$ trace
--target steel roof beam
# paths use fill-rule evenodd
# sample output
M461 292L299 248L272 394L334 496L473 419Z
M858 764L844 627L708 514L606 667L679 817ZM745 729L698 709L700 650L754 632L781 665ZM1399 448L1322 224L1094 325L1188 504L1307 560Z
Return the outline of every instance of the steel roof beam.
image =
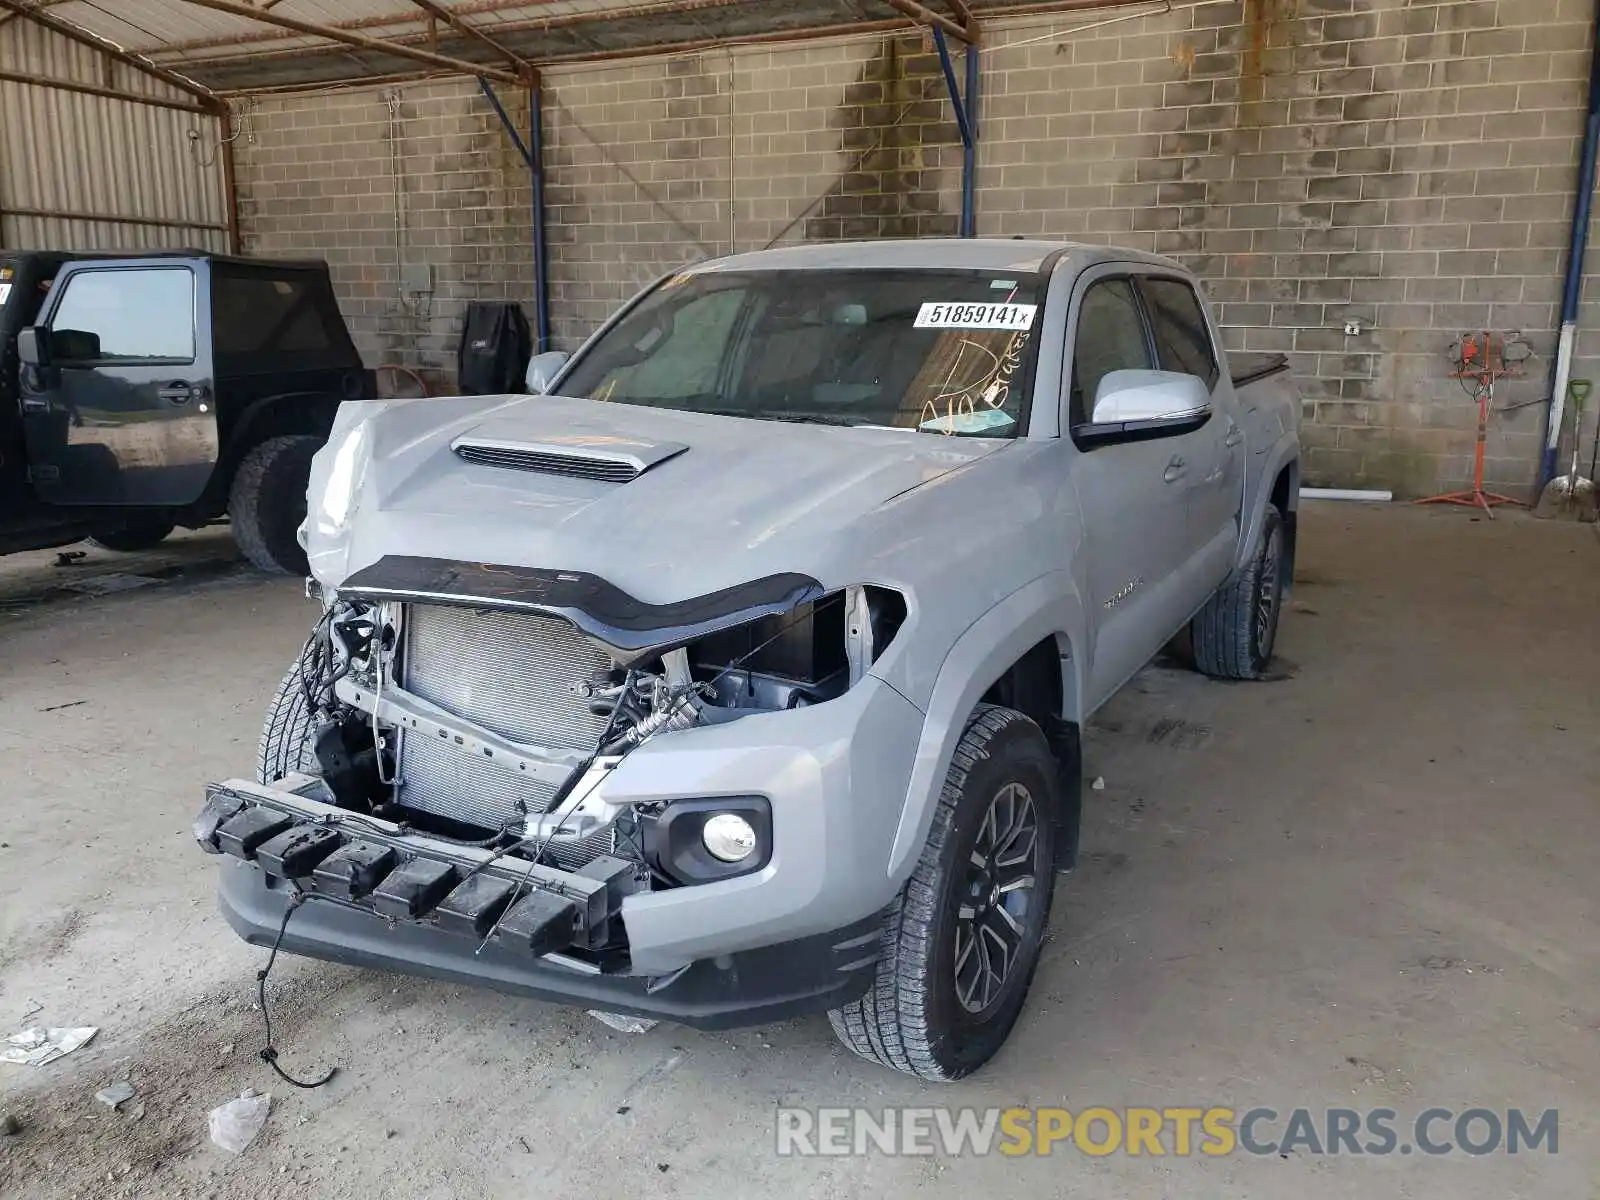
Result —
M92 49L139 72L157 79L176 89L206 102L214 112L220 108L220 103L213 93L181 75L156 65L142 57L128 53L108 40L38 9L25 6L18 0L0 0L0 9L24 18L63 37Z
M484 76L512 85L519 85L526 82L520 75L503 69L452 57L402 43L389 41L359 33L252 7L234 0L184 0L189 4L272 25L306 36L325 39L367 51L410 59L448 72ZM14 5L16 0L0 0L0 4Z
M443 21L464 35L478 41L492 50L504 59L517 71L524 74L532 69L529 63L483 29L468 22L448 8L434 0L410 0L414 5L431 16Z
M935 11L914 0L885 0L889 5L920 24L944 30L947 34L969 44L973 42L974 38L967 28L950 17Z

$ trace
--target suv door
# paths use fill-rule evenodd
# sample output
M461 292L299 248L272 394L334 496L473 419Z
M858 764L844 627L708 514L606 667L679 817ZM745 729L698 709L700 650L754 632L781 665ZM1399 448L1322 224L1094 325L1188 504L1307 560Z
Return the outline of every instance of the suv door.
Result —
M1142 274L1138 280L1162 369L1197 376L1207 383L1216 417L1196 432L1187 485L1187 516L1189 536L1188 589L1191 609L1197 609L1230 573L1239 537L1238 519L1245 469L1243 440L1230 380L1226 378L1202 302L1191 282L1180 277Z
M1073 478L1084 525L1084 582L1094 636L1089 674L1091 706L1098 706L1160 649L1191 615L1182 576L1190 554L1187 511L1189 474L1202 454L1206 437L1194 427L1206 423L1204 413L1173 429L1106 430L1095 427L1091 411L1100 381L1111 372L1157 370L1159 361L1132 275L1118 272L1091 277L1075 308L1075 329L1067 371L1068 397L1067 428L1078 449Z
M200 498L218 455L209 329L196 315L210 310L201 262L175 259L134 264L99 262L68 266L59 274L38 328L40 363L21 371L21 402L33 484L42 499L60 505L183 506Z

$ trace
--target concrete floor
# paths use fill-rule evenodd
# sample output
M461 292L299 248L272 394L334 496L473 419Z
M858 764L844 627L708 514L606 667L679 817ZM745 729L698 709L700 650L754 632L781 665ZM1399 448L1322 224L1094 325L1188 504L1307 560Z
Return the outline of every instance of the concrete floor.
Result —
M0 1194L7 1196L857 1196L920 1192L1079 1197L1346 1197L1361 1189L1416 1198L1594 1197L1600 1086L1600 635L1600 544L1590 528L1434 510L1306 506L1299 585L1280 640L1283 679L1225 686L1164 665L1146 671L1102 713L1088 741L1089 769L1106 787L1087 793L1086 864L1059 888L1053 932L1029 1008L1005 1053L978 1077L938 1090L869 1066L837 1048L822 1018L716 1036L665 1026L630 1038L577 1013L480 992L284 959L272 978L285 1063L304 1074L342 1067L327 1089L292 1093L261 1065L252 978L264 955L236 941L211 908L214 867L193 849L186 826L206 780L250 771L262 705L313 617L295 581L261 579L239 565L222 530L180 539L156 554L55 567L49 554L0 563L0 1026L96 1024L93 1045L44 1068L0 1067L0 1106L23 1121L21 1136L0 1139ZM1406 1118L1429 1106L1560 1108L1560 1153L1480 1158L1087 1158L1068 1148L1051 1159L777 1159L772 1110L777 1105L953 1105L1394 1107ZM249 1086L275 1094L267 1132L238 1160L207 1143L205 1111ZM113 570L159 582L89 598L61 585ZM126 1076L141 1095L117 1114L95 1103L94 1090Z

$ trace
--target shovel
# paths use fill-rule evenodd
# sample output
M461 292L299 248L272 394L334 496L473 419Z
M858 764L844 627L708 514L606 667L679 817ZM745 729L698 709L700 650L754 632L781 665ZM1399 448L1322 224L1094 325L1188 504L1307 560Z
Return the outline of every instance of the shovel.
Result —
M1533 511L1535 517L1590 521L1596 520L1597 510L1596 490L1593 480L1579 474L1579 446L1581 438L1583 408L1592 390L1592 381L1585 379L1569 380L1568 397L1573 416L1572 456L1568 474L1554 478L1546 485Z

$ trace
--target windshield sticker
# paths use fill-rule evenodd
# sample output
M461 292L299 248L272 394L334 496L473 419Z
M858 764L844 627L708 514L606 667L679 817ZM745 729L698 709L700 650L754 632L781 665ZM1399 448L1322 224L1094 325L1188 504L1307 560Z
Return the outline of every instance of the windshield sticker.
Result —
M999 410L987 409L974 412L956 412L936 417L920 423L918 429L947 435L968 434L978 434L1006 427L1015 423L1011 416Z
M9 283L0 283L0 306L3 306L7 301L12 290L13 285Z
M1036 305L1011 303L961 303L927 302L922 304L913 325L918 328L1023 330L1031 328L1036 310Z
M989 285L991 290L1008 290L1015 289L1018 281L1009 279L995 279L990 281Z

